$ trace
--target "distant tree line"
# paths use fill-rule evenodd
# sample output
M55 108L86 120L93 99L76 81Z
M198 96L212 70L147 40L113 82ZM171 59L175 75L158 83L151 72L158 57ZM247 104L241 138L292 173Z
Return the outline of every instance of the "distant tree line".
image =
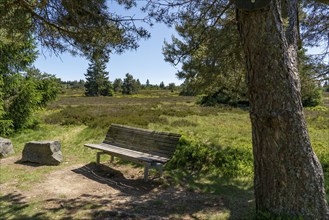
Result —
M158 85L152 85L148 79L145 84L142 84L139 79L134 79L134 77L129 73L126 74L124 79L117 78L112 82L110 81L108 76L109 74L106 70L106 64L107 60L100 56L101 57L96 56L92 58L86 73L86 82L80 80L79 82L76 81L64 83L71 86L71 88L79 88L83 85L85 89L85 96L113 96L114 93L119 93L123 94L128 95L138 94L140 90L144 90L146 89L151 90L168 89L172 91L176 90L176 85L173 83L171 83L166 87L163 81Z
M169 90L173 92L181 89L181 86L178 86L174 83L170 83L166 86L162 81L159 85L157 84L151 84L149 80L147 80L145 84L142 84L139 79L135 80L131 74L127 73L125 78L124 79L116 78L113 82L109 81L113 89L113 92L117 94L136 94L141 90ZM64 89L81 90L85 90L86 82L85 80L79 79L81 80L65 81L61 81L61 88ZM125 85L124 81L126 81Z
M67 81L61 81L62 88L67 89L84 89L85 87L85 81L81 79L78 81L79 80Z

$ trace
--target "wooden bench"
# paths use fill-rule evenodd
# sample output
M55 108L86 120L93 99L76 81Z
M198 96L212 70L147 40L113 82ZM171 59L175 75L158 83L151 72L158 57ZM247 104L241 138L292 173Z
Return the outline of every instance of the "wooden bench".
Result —
M172 133L152 131L150 130L115 124L111 124L104 140L101 144L85 144L84 146L94 149L99 150L96 155L96 162L100 164L100 155L105 154L111 155L111 162L113 162L114 156L130 161L141 164L145 166L144 173L144 180L147 181L149 168L155 168L159 170L161 177L162 173L162 167L173 155L181 135Z

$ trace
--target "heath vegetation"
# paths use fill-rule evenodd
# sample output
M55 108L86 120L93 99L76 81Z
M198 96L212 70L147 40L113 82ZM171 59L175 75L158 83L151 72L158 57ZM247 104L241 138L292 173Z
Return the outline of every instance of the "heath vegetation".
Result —
M62 95L44 110L38 113L38 117L41 123L34 129L21 131L11 137L15 147L16 153L12 158L18 161L22 151L24 143L33 140L57 139L61 141L65 162L58 167L40 167L28 173L21 164L14 165L4 162L1 166L1 196L2 218L13 219L12 213L15 209L19 216L32 217L46 211L42 200L37 198L25 205L13 204L13 200L8 197L9 189L16 189L23 195L39 184L47 180L52 173L78 164L89 164L95 160L95 152L82 146L86 143L97 143L101 142L110 124L116 123L157 130L179 133L183 135L173 158L166 166L164 179L154 181L162 187L182 187L186 190L204 195L218 196L226 201L220 206L222 210L198 216L202 218L221 216L219 219L233 218L238 219L245 215L252 219L254 214L253 191L253 163L251 137L251 127L248 110L224 106L204 107L195 104L197 98L180 96L166 90L159 91L143 91L138 95L133 96L96 97L92 99L78 94ZM306 117L313 147L321 162L325 173L327 200L329 193L329 156L328 135L329 129L328 94L324 93L324 105L305 109ZM87 213L85 208L73 203L71 208L79 209L71 216L90 215L102 209L93 208ZM72 214L48 210L46 216L50 218L59 219ZM198 211L186 211L186 207L181 207L181 211L172 216L182 218L187 212L191 217ZM136 166L116 159L119 171L122 167ZM161 204L169 202L163 198L152 201ZM103 178L111 180L107 172L99 173ZM142 178L142 173L138 173L135 178ZM100 168L94 168L94 172L99 171ZM133 169L142 170L141 166ZM107 161L106 156L103 163Z

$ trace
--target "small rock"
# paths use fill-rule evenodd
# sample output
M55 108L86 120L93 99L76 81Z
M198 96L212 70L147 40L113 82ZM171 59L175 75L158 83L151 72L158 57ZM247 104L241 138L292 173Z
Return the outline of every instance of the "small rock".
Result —
M45 165L59 165L62 161L63 159L61 149L61 145L59 141L33 141L25 144L22 155L22 162L30 162L37 163Z
M14 150L13 145L11 141L11 140L3 138L0 137L0 158L8 156L9 154L13 154L15 153Z

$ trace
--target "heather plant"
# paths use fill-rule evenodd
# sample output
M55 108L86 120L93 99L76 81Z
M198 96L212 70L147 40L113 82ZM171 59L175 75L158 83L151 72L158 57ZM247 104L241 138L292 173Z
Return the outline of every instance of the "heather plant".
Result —
M237 212L230 215L233 219L241 219L247 213L254 214L254 202L248 202L254 199L252 187L253 167L253 162L251 142L251 126L248 111L227 106L205 107L195 104L196 97L178 96L167 90L152 91L148 90L136 95L108 97L85 97L82 90L80 95L75 93L61 94L57 101L52 101L44 111L38 113L45 123L41 123L38 127L32 130L25 129L10 137L15 145L16 155L21 153L26 142L32 140L57 139L61 141L65 162L61 166L52 168L42 167L35 170L32 175L22 170L5 165L6 169L2 169L0 183L12 182L18 179L17 187L25 191L27 186L31 187L48 177L48 173L64 167L80 164L88 164L95 160L95 152L82 146L86 143L99 143L103 140L108 128L111 123L118 123L160 131L165 131L183 134L172 160L166 165L163 179L155 181L165 185L179 185L196 192L209 192L214 196L218 196L231 204L228 210L237 210ZM328 131L327 121L329 117L327 105L305 109L313 149L318 156L324 171L326 192L329 196L329 152L327 135ZM33 215L37 212L29 206L23 210ZM126 166L131 165L120 160L116 160L117 165ZM109 157L104 156L102 163L106 163ZM42 209L44 204L40 202L36 205ZM5 204L5 210L12 206ZM76 212L81 212L80 207ZM325 99L328 94L324 94Z

